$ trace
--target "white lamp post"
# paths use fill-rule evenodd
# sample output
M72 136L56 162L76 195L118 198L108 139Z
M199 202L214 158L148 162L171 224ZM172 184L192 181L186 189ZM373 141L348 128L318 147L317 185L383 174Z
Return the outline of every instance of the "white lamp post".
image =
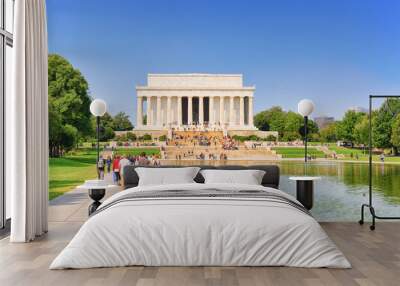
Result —
M96 168L98 168L99 158L99 147L100 127L100 117L104 115L106 112L107 108L106 103L104 100L100 99L95 99L91 102L90 107L90 112L96 117L97 133L97 155ZM100 173L98 170L98 177L100 180Z
M314 108L315 107L313 102L311 100L307 99L302 99L298 104L298 113L302 115L304 118L304 122L305 150L305 162L307 162L307 145L308 137L307 139L308 132L307 128L308 122L308 116L313 112Z

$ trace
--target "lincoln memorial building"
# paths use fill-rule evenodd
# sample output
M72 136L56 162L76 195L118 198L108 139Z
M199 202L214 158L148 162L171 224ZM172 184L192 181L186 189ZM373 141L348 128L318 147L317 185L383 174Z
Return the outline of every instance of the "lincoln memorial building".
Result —
M148 74L147 86L136 86L137 98L137 119L136 130L143 130L256 130L253 124L253 95L255 90L255 86L243 86L243 76L239 74ZM143 119L146 114L146 120Z

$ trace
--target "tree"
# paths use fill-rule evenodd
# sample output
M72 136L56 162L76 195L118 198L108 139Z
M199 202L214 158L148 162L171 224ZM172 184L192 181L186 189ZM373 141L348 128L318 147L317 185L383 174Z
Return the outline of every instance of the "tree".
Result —
M269 120L267 116L267 111L263 111L258 113L254 116L254 124L259 130L264 131L269 131L270 129L269 123L268 120Z
M123 112L120 112L116 114L113 119L114 126L114 130L117 131L125 131L132 130L133 128L133 126L129 119L129 116Z
M101 117L100 118L100 141L107 141L114 138L115 137L114 126L113 117L107 112ZM92 116L91 121L92 129L93 131L91 135L95 138L96 138L97 134L96 135L97 129L97 122L96 117Z
M88 92L88 83L78 69L76 69L64 58L58 55L53 54L48 56L48 85L49 107L49 142L50 156L60 156L62 149L71 148L71 142L77 143L80 137L89 136L92 132L92 128L90 119L91 115L89 109L91 99Z
M286 114L285 121L284 132L298 132L300 128L300 127L304 125L304 118L299 114L292 111L290 111Z
M369 141L369 123L368 116L366 115L364 115L359 122L355 125L354 130L354 135L355 143L360 144L364 146L368 145Z
M264 131L278 131L280 136L283 134L285 126L285 120L286 114L282 109L282 108L278 106L274 106L274 107L256 114L254 118L254 123L257 128Z
M61 115L55 110L54 106L55 105L51 103L52 98L49 98L48 114L49 124L49 152L51 157L59 156L60 152L60 148L62 132L62 128L63 128Z
M398 149L400 146L400 114L398 114L395 118L392 123L392 131L391 142L396 149Z
M356 124L360 122L362 118L365 114L361 112L357 112L352 110L348 110L345 114L342 120L337 125L337 138L343 140L353 142L355 141L354 129L355 129Z
M328 125L320 130L320 138L322 142L333 142L337 141L337 134L336 127L336 123L332 123Z
M283 111L281 107L277 106L273 107L257 114L254 118L254 122L256 127L261 130L266 131L270 130L273 131L278 131L279 137L289 141L300 139L301 137L299 130L304 124L304 118L299 114L292 111L287 112ZM308 133L310 134L318 132L318 128L316 124L312 120L308 120Z
M115 133L113 129L111 127L107 126L105 128L101 128L100 137L100 141L107 141L113 139L115 137Z
M77 128L69 124L67 124L63 126L61 136L60 145L63 146L64 149L69 150L73 148L76 144L78 139L78 132Z
M373 127L372 131L373 131L372 137L374 146L381 148L389 148L396 147L392 143L391 139L392 137L393 123L395 119L400 112L400 99L387 99L381 106L378 111L374 113L372 123ZM397 154L397 148L394 148L393 152Z

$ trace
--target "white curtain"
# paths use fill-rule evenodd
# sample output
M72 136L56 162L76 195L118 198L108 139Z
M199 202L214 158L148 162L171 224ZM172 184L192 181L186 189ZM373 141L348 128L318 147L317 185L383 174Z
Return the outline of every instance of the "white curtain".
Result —
M15 4L14 35L14 50L13 92L10 101L11 110L8 111L7 116L10 137L6 148L7 152L6 163L9 169L8 185L11 189L11 231L10 242L27 242L32 240L46 232L48 228L47 212L48 206L48 87L47 58L48 54L47 43L47 29L45 0L16 0Z

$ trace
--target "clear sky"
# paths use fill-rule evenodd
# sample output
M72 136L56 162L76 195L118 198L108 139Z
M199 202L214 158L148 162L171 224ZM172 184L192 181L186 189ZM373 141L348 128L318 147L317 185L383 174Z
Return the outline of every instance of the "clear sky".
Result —
M65 57L84 74L89 83L92 97L105 98L113 115L119 111L126 111L134 121L136 106L135 85L145 85L147 73L243 73L245 85L255 85L255 113L278 104L287 110L296 110L298 101L303 98L312 99L316 105L315 115L328 115L340 118L349 107L358 106L367 107L367 97L369 93L400 93L400 0L262 0L258 1L246 0L107 0L47 0L49 40L49 51Z

